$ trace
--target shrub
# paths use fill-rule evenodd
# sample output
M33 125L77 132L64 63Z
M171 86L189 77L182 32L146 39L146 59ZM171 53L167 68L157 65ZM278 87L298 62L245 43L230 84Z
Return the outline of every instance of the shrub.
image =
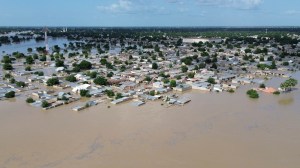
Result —
M266 88L265 84L260 84L259 88Z
M208 78L207 82L211 84L216 84L215 79L210 77L211 78Z
M123 97L121 93L117 93L115 98L118 99L122 98Z
M26 86L25 82L21 81L17 81L19 82L16 82L16 84L18 87L22 87L22 88Z
M234 93L236 91L233 89L229 89L228 92L230 93Z
M171 80L170 83L170 87L176 87L177 85L176 81L175 80Z
M5 95L6 98L14 98L15 96L15 92L13 91L9 91L11 92L7 92Z
M25 69L25 71L31 71L31 67L29 66L28 65Z
M106 92L107 96L111 98L115 96L114 92L111 90L106 90Z
M77 80L75 76L73 75L68 76L66 77L66 81L72 82L76 82Z
M32 98L30 97L26 99L26 102L29 103L34 103L36 101Z
M83 97L90 97L89 91L87 90L80 90L80 96Z
M6 62L3 66L3 69L6 70L12 70L13 68L11 64L7 63Z
M94 79L94 83L97 85L107 85L107 79L101 76L98 77Z
M155 91L153 90L148 93L152 96L156 95L155 94Z
M278 91L273 92L274 95L280 95L280 92Z
M252 90L248 90L247 93L247 95L251 98L255 99L259 98L259 95L256 90L250 89Z
M45 108L50 106L50 105L47 101L43 100L45 101L42 101L42 107Z
M52 86L60 84L59 83L59 82L58 78L52 78L48 79L46 83L47 85L48 86Z

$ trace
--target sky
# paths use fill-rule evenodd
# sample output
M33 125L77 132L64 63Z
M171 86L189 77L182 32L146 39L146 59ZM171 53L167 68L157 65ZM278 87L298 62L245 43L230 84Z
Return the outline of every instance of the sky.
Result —
M89 26L112 27L142 26L236 26L300 26L300 0L47 0L0 0L0 26Z

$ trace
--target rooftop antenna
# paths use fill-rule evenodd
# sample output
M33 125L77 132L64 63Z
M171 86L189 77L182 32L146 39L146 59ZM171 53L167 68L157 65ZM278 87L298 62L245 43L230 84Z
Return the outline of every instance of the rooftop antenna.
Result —
M46 27L44 27L42 31L44 32L45 44L47 54L49 51L48 38L47 34L49 31L50 30Z

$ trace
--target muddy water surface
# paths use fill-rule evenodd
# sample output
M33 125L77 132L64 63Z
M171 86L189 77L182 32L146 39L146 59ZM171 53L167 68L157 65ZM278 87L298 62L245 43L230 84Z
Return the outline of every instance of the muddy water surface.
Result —
M187 92L184 96L192 98L192 102L185 106L167 108L159 102L151 102L141 107L133 107L129 104L124 104L107 108L107 104L102 104L81 112L74 112L70 109L80 102L48 111L43 111L27 105L22 97L15 100L0 102L0 168L80 168L84 167L95 168L103 167L120 168L164 168L168 167L177 168L192 168L196 167L217 168L231 168L235 167L252 168L294 168L300 166L300 94L299 89L291 93L277 96L264 94L257 100L251 100L244 94L249 87L244 87L234 94L224 93L219 94L215 93ZM269 82L276 87L282 79L275 79Z

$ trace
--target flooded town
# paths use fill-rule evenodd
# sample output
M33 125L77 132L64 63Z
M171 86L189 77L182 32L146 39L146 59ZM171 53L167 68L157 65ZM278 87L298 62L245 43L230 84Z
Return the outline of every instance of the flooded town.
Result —
M265 167L281 167L289 163L298 163L298 143L300 138L296 132L300 130L298 110L300 99L297 82L300 78L299 63L300 36L275 30L273 32L257 31L253 33L243 32L215 33L215 37L211 37L207 32L181 34L181 30L170 33L168 29L157 30L135 29L139 33L126 34L134 30L112 29L102 29L58 28L54 29L43 28L13 31L15 36L7 36L8 32L1 32L1 85L0 90L1 120L0 125L1 139L0 166L5 167L86 167L82 165L106 167L196 167L200 162L209 167L246 167L243 160L237 160L243 152L250 168L258 162ZM217 162L212 160L222 154L228 155ZM33 40L41 47L30 48ZM5 49L16 45L14 53ZM12 42L16 35L22 41ZM271 146L279 152L271 152ZM282 149L278 143L286 144ZM44 42L35 41L40 37ZM243 148L250 149L245 154ZM213 147L206 143L214 143ZM280 160L281 156L287 160Z
M134 33L126 36L129 30L118 30L116 33L114 29L103 30L103 29L82 30L62 28L53 30L50 34L51 39L58 38L58 42L67 39L68 43L63 43L62 46L57 45L49 46L47 33L51 31L47 28L39 30L20 32L15 32L14 36L2 36L3 45L2 58L1 87L0 98L4 101L14 97L25 99L32 107L47 110L62 106L68 107L70 110L79 111L108 102L114 105L129 101L134 106L141 106L150 101L161 102L157 104L168 107L175 105L184 105L193 100L184 96L184 92L191 90L205 92L215 92L223 94L229 93L234 94L242 85L252 85L255 99L259 97L259 92L277 94L291 90L297 85L297 80L292 78L292 74L298 71L300 61L298 57L300 48L300 37L295 34L287 34L283 37L276 37L284 34L275 32L268 33L256 32L260 35L248 35L236 37L234 33L228 35L219 33L222 37L209 37L203 36L193 37L177 37L180 33L179 31L168 36L168 28L153 33L139 28L139 36ZM44 40L44 46L34 48L28 47L25 52L17 51L8 54L5 50L6 46L20 45L20 49L32 40ZM294 81L292 86L269 86L264 84L274 77L286 78L288 83L289 79ZM83 99L87 101L81 105L73 107L72 103ZM79 37L81 31L92 34ZM19 39L19 44L14 44L14 39ZM121 36L120 39L113 36Z

